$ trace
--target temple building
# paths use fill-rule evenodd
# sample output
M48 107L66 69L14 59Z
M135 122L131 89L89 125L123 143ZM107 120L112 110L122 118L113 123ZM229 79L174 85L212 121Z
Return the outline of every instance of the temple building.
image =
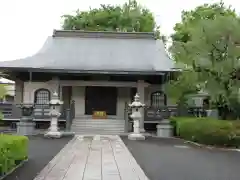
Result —
M35 55L21 59L0 62L0 69L5 70L8 74L8 78L15 81L15 103L36 103L35 116L36 121L47 121L48 117L48 103L52 95L55 90L64 102L62 109L62 120L65 121L64 112L67 108L72 110L72 129L78 133L108 132L115 134L128 132L127 104L131 102L137 91L139 93L141 102L149 106L157 106L166 105L167 101L164 91L164 85L168 79L169 73L174 70L174 62L168 56L166 52L162 41L155 39L154 33L120 32L96 32L76 31L54 30L52 36L48 37L43 46ZM17 115L13 115L4 119L17 119ZM144 117L141 122L141 128L144 129Z

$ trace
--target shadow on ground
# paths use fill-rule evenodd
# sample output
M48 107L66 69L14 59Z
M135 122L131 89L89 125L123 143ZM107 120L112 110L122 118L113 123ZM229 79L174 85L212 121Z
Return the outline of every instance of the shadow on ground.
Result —
M131 141L126 138L128 137L122 137L124 142L150 180L240 180L240 152L233 152L218 150L212 150L199 148L185 144L182 140L170 139L149 138L144 141Z
M5 179L3 180L33 180L35 177L48 163L64 146L64 145L68 143L68 141L72 139L72 137L65 137L61 139L47 139L42 137L44 136L32 136L34 137L29 137L30 142L29 143L29 161L22 166Z

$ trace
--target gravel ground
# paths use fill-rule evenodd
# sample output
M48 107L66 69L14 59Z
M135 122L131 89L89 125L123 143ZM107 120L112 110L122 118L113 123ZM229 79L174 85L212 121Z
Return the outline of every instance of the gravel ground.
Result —
M47 139L42 136L31 136L33 137L29 137L29 161L6 178L5 180L33 180L35 177L48 163L68 142L68 141L72 139L72 137L66 137L59 139Z
M215 149L212 150L208 149L200 148L186 144L181 140L173 139L169 139L149 138L144 141L131 141L126 138L128 137L122 137L124 142L131 152L150 180L240 180L240 152L226 151Z

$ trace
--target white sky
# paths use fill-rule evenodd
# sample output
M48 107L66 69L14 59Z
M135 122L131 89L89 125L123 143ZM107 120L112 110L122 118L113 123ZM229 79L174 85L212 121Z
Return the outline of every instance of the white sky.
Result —
M32 55L33 54L40 49L47 37L53 33L53 29L59 29L61 24L61 15L71 13L77 9L86 10L90 7L97 7L101 4L122 4L128 0L50 0L1 0L0 3L0 61L11 60ZM149 8L155 14L157 22L161 27L161 32L166 35L169 35L173 32L172 29L176 22L180 22L181 11L193 8L204 3L214 2L218 2L218 0L137 0L143 5ZM223 0L228 5L232 5L239 13L240 9L240 1L236 0Z

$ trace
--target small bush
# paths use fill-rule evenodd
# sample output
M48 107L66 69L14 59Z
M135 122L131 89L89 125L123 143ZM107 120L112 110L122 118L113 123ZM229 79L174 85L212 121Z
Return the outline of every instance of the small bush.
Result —
M223 146L240 147L240 122L238 121L234 121L218 120L207 118L186 118L182 117L180 118L174 117L171 119L171 123L174 127L176 136L178 136L187 140L193 141L204 144L211 145Z
M27 159L28 157L28 138L24 136L6 135L0 134L0 177L9 171L17 165L22 161Z

